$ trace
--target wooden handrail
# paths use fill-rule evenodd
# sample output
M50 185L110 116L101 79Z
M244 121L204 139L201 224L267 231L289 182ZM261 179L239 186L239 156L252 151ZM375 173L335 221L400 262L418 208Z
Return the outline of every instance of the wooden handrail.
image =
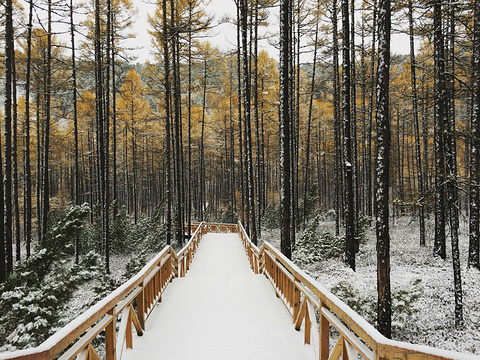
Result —
M263 273L270 281L278 296L282 301L292 316L292 320L296 329L300 331L302 323L305 334L305 343L317 342L316 347L319 360L338 360L342 355L342 359L356 359L359 353L364 359L385 360L406 360L410 359L441 360L479 360L480 356L449 351L426 346L422 346L388 339L381 334L370 324L338 298L288 259L278 250L270 244L266 242L259 248L252 243L240 221L237 225L239 234L249 258L252 269L255 273ZM331 352L330 350L330 325L341 334ZM317 314L319 319L317 323Z
M54 334L44 342L35 348L0 354L0 360L14 359L37 360L49 360L58 357L62 360L72 359L78 356L82 358L98 358L92 343L99 333L105 331L105 347L107 360L116 360L121 358L124 348L133 348L132 333L132 324L138 335L142 335L145 328L145 323L162 296L169 283L176 277L185 276L195 253L202 235L206 233L211 225L204 223L196 223L194 233L182 250L177 255L171 246L167 246L147 264L143 268L140 272L102 300ZM116 328L117 317L122 315L118 334Z
M145 328L145 323L158 302L162 301L162 295L169 283L176 277L185 276L203 235L209 232L237 232L243 244L253 271L257 274L263 274L268 278L276 292L292 316L292 322L295 329L304 331L304 342L315 347L321 360L354 359L358 353L365 359L388 360L424 359L429 360L480 360L479 356L465 354L390 340L381 335L378 331L333 294L300 269L270 244L266 242L259 248L252 243L242 224L199 223L195 225L195 232L185 246L178 254L168 245L136 275L116 290L75 319L36 348L0 354L0 360L50 360L56 358L63 360L78 358L99 358L91 342L102 332L105 332L106 360L121 360L124 348L133 348L132 329L133 324L138 335L142 335ZM330 352L330 327L334 328L341 334ZM117 317L122 315L118 333L116 329Z

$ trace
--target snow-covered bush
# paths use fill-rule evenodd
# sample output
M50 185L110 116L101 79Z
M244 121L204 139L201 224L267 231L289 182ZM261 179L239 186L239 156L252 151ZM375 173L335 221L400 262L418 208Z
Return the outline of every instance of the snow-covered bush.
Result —
M224 223L236 223L238 220L238 215L234 210L233 206L231 205L229 205L221 215L220 219L219 217L219 222Z
M416 303L423 293L421 283L421 279L414 279L406 287L393 289L392 294L392 326L394 332L401 332L404 325L414 322L412 319L418 311ZM361 292L358 287L347 280L341 280L331 288L332 293L338 297L356 312L364 318L370 323L375 326L376 320L376 294L370 294L365 292Z
M412 322L412 319L419 310L415 305L418 300L423 296L423 288L421 284L422 279L415 279L410 282L408 286L403 288L394 289L392 295L392 325L394 329L400 331L404 325Z
M83 220L90 211L87 205L72 207L69 211L49 228L45 237L40 241L36 250L30 257L21 263L17 263L13 272L5 283L0 286L0 349L4 350L36 346L54 332L59 325L63 308L78 287L95 277L104 270L99 257L94 253L89 253L80 258L79 264L75 264L72 260L74 236L83 226Z
M318 184L315 182L308 190L305 198L301 202L299 208L300 212L299 217L300 215L300 221L303 221L306 217L306 221L309 221L315 213L315 207L317 202L319 198L318 191Z
M293 253L293 259L300 267L323 260L340 257L344 250L344 238L338 237L327 231L322 233L317 232L321 220L321 216L317 215L312 222L301 235L295 245Z
M265 228L270 230L273 229L278 229L280 226L280 208L277 204L271 203L270 204L269 203L265 209L265 210L264 214L262 218L262 224Z
M370 323L375 325L376 313L376 303L372 301L372 297L367 294L362 294L359 289L358 289L348 281L342 280L337 283L331 288L331 292L334 294L344 302L357 313L360 315Z

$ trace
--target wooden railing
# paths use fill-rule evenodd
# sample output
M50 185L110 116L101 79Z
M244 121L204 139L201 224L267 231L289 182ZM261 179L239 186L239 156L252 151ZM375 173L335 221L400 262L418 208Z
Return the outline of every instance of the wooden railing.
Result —
M162 295L170 282L176 277L182 277L187 273L202 236L210 232L238 232L246 251L253 271L257 274L264 274L270 281L278 297L282 300L292 317L293 326L298 330L304 330L304 342L315 347L319 360L356 359L360 356L365 359L386 360L405 360L412 359L439 360L456 359L460 360L480 359L480 357L389 340L384 337L374 328L339 299L301 270L269 243L265 243L259 248L252 243L241 224L197 223L192 228L195 232L182 250L177 255L171 246L167 246L134 277L115 291L60 330L36 348L0 354L0 360L13 359L43 360L58 359L101 359L92 344L101 332L105 334L105 359L112 360L121 359L124 348L133 348L133 340L132 331L134 327L138 335L143 334L145 323L158 302L162 302ZM330 351L330 328L335 329L338 337Z
M145 328L145 323L158 302L162 302L162 294L174 277L184 277L188 270L202 235L211 231L229 231L234 227L236 232L236 225L227 225L198 223L194 225L195 232L182 250L177 255L170 245L166 247L135 276L119 288L49 338L36 348L0 354L0 359L20 359L37 360L58 359L63 360L76 359L101 359L92 344L94 339L99 338L98 335L103 332L105 340L105 359L110 360L121 359L124 348L133 348L132 325L138 335L142 335ZM117 332L117 317L120 322Z
M465 354L390 340L386 338L342 301L300 269L270 244L266 242L259 248L251 242L242 225L238 223L239 235L243 243L253 271L264 274L270 281L278 296L283 302L292 317L293 326L298 330L304 329L304 343L315 346L319 360L338 360L341 355L342 360L358 358L380 360L406 360L410 359L439 360L455 359L464 360L474 359L479 360L480 356ZM334 329L338 337L330 350L330 329Z

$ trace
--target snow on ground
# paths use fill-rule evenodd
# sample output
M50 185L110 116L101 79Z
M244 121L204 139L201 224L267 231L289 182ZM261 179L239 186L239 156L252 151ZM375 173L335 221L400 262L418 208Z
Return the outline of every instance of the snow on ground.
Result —
M393 317L393 338L396 340L480 355L480 271L466 268L468 249L468 230L465 222L460 229L460 246L462 265L462 285L464 296L464 310L465 330L456 330L454 324L453 268L450 255L451 245L447 240L447 260L433 258L433 220L429 220L427 247L419 247L418 222L410 223L410 217L396 218L391 227L391 272L392 292L402 299L407 299L407 304L403 301L393 302L405 309L404 313L397 312ZM311 276L330 290L340 283L348 282L356 292L359 305L365 312L364 317L375 326L376 276L376 245L374 229L368 229L367 240L362 244L356 259L356 272L351 271L340 259L332 259L302 266ZM278 231L264 231L261 238L278 246L280 237ZM319 232L329 231L334 233L334 223L326 222L320 225ZM412 292L419 296L417 300L411 297ZM341 298L341 294L336 294Z
M294 331L291 317L281 301L275 296L275 292L267 279L262 275L255 275L251 270L241 242L237 234L206 234L202 239L190 270L185 278L176 279L168 287L161 302L147 321L145 334L141 337L134 336L134 349L124 351L124 360L141 360L158 359L160 353L170 360L181 359L211 360L220 359L277 359L315 359L314 350L311 346L303 345L303 332Z

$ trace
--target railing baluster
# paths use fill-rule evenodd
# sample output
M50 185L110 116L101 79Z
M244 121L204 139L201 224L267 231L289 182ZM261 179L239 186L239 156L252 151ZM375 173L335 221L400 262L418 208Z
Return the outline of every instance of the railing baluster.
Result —
M107 312L107 314L112 316L112 319L105 329L106 349L105 347L106 355L106 360L116 360L116 320L115 307Z
M323 315L321 309L326 306L320 301L319 316L319 348L320 346L319 353L319 360L329 360L329 345L330 337L329 335L330 325L327 319Z

